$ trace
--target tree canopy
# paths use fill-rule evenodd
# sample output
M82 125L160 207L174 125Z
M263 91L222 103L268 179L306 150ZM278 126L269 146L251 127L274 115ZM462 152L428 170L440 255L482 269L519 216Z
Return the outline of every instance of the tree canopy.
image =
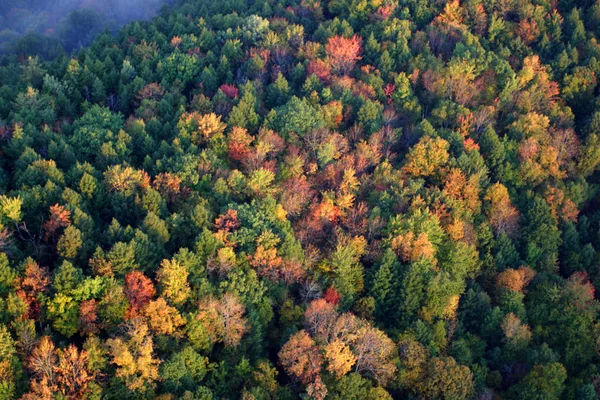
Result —
M596 293L600 285L600 139L599 63L600 2L340 0L179 0L149 21L133 21L114 34L91 32L84 38L66 27L64 33L73 43L63 48L33 39L17 41L0 57L0 399L484 399L595 399L600 393L600 309ZM69 18L75 24L100 24L98 15L82 12ZM10 11L22 19L23 8Z

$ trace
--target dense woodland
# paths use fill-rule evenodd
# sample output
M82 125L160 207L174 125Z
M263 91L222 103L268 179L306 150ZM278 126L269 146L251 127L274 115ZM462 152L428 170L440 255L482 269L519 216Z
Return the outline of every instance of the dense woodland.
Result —
M255 400L296 399L593 400L600 394L600 311L596 288L600 290L600 106L598 81L600 66L600 0L526 0L182 0L150 22L133 22L114 35L99 35L90 46L71 54L59 46L50 53L23 40L0 63L0 399L232 399Z

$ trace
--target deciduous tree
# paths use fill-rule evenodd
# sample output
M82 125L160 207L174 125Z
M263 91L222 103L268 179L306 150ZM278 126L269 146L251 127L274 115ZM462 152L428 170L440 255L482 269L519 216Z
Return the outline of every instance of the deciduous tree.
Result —
M158 367L160 360L154 358L153 340L149 333L148 326L140 319L134 319L129 322L126 339L120 337L108 339L106 343L110 350L111 359L112 363L116 365L116 377L123 379L126 387L135 392L144 392L152 388L158 378Z
M487 214L491 224L497 234L501 233L505 233L510 236L516 234L518 227L520 215L517 209L512 205L508 191L506 187L500 183L496 183L488 188L485 199L489 202L489 207Z
M440 172L440 168L448 161L449 157L448 149L449 145L447 141L441 138L433 138L426 135L411 149L407 157L406 163L403 169L408 175L428 177Z
M125 281L124 292L128 299L131 305L133 316L144 307L154 296L156 292L153 282L140 271L132 271L125 276Z
M356 62L361 59L361 51L362 39L357 35L355 35L351 38L347 38L337 35L330 38L327 43L325 49L328 57L333 69L342 74L347 74L352 71Z
M168 299L172 304L177 305L184 303L191 293L188 281L187 279L189 274L185 266L180 263L176 260L165 260L162 261L161 266L157 273L157 280L158 280L162 295Z
M149 326L151 330L158 334L173 335L177 333L180 328L185 322L177 310L173 307L167 304L167 302L161 297L146 304L143 309L143 314L146 318Z
M303 330L291 336L278 353L280 363L287 373L304 384L308 384L314 382L322 368L323 363L323 359L314 341L306 331Z

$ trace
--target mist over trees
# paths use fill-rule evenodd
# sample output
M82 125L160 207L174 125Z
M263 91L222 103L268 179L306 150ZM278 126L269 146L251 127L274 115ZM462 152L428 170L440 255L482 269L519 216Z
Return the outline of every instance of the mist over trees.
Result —
M4 0L0 2L0 53L12 51L21 47L33 52L45 53L50 56L57 46L61 46L68 51L88 45L99 34L105 31L115 32L123 25L133 20L147 20L155 16L164 4L173 3L173 0Z

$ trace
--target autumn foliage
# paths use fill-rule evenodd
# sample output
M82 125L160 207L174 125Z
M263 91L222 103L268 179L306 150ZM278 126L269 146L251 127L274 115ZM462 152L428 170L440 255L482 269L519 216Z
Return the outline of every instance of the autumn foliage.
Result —
M54 237L56 231L60 228L64 228L69 226L71 222L70 217L71 213L62 206L56 204L50 207L50 216L48 220L44 223L44 229L46 232L46 238Z
M85 6L57 19L41 1L2 0L0 10L0 400L199 399L284 400L290 399L547 400L595 399L600 392L600 272L600 138L600 1L356 1L72 0ZM131 12L153 10L119 28L114 23L127 3ZM154 6L169 2L157 15Z
M325 50L332 68L340 74L347 74L352 71L357 61L361 59L362 40L358 35L348 38L337 36L330 37L326 45Z
M490 222L496 233L505 233L508 235L513 235L517 232L519 221L519 211L512 205L508 191L506 187L500 183L496 183L489 188L486 195L486 199L489 203L490 207L488 213Z
M526 266L522 266L518 269L508 269L502 272L497 275L497 285L515 292L524 293L525 289L529 283L535 275L535 271Z
M221 342L228 346L234 347L239 345L242 337L248 330L248 323L245 315L245 309L236 296L232 294L225 294L222 298L218 299L213 297L208 297L201 300L197 317L208 333L213 343Z

